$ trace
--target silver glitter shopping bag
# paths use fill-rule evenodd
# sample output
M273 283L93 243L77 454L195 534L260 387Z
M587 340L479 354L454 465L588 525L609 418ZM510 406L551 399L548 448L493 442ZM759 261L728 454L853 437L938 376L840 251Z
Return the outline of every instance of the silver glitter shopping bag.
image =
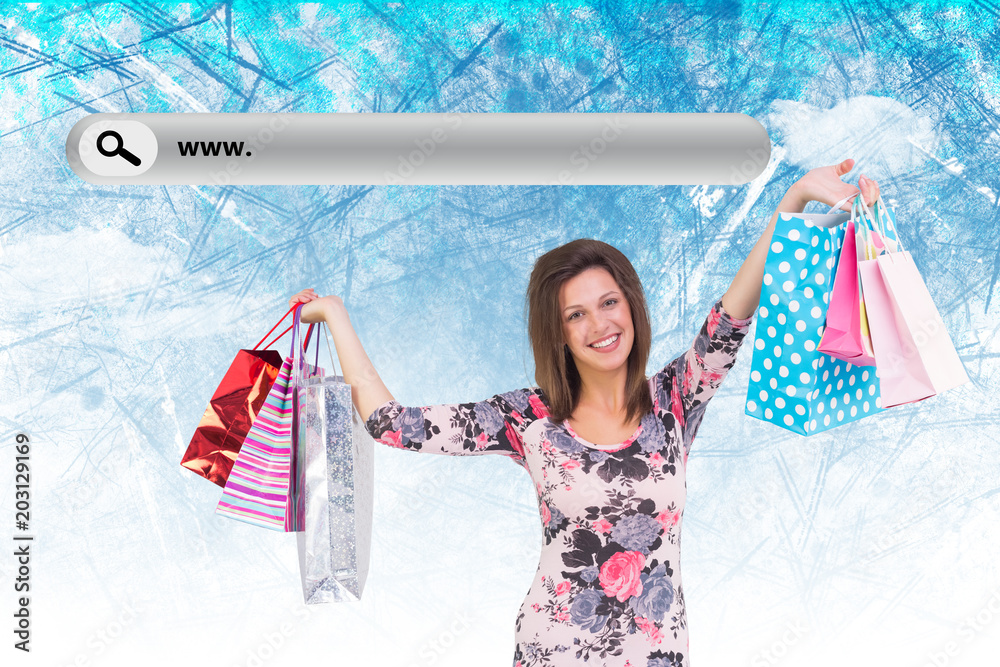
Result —
M291 483L294 502L301 577L305 602L309 604L360 600L368 572L371 540L374 470L374 443L352 403L351 389L341 376L302 378L301 369L302 350L297 350L293 365L293 458ZM297 309L295 327L300 322Z

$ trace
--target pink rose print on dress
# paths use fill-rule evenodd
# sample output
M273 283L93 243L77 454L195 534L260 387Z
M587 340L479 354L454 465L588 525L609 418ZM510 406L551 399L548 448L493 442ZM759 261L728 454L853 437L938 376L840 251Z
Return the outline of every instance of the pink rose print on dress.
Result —
M683 430L686 424L684 414L682 398L677 384L676 382L672 384L671 390L670 409L677 423L681 428Z
M487 443L487 437L485 433L480 433L475 439L476 445L476 449L479 450L483 449Z
M523 458L525 455L522 438L509 422L505 424L507 438L514 450Z
M721 311L713 309L710 313L707 319L706 324L708 336L710 337L714 335L716 328L721 318Z
M566 594L570 590L571 584L569 581L563 581L556 586L556 594L560 596Z
M642 616L637 616L635 619L636 624L642 632L646 635L652 645L655 646L662 643L663 635L662 630L656 626L654 622Z
M649 457L650 462L655 466L658 466L664 463L664 459L663 458L658 451Z
M640 580L640 575L646 559L642 552L632 551L615 553L600 567L599 580L606 595L615 597L622 603L630 597L642 594L642 584Z
M541 505L541 517L543 524L547 526L551 519L551 514L547 504L543 501Z
M594 529L602 533L607 534L612 529L612 525L606 519L602 518L597 521L593 523Z
M539 419L549 416L549 412L541 400L537 395L533 394L529 397L529 403L534 412Z
M701 384L718 385L725 375L726 371L720 371L706 367L701 376Z
M562 463L562 467L568 470L579 468L581 464L577 460L569 459Z
M656 520L662 527L664 531L669 531L678 521L680 516L680 512L672 512L665 510L656 515Z
M397 448L404 448L401 438L401 432L399 431L386 430L378 439L378 442Z

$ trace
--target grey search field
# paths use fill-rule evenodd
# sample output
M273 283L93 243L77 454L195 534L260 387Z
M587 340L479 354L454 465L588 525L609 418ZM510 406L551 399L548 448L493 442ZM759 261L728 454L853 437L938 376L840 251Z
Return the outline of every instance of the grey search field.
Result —
M765 128L749 115L733 113L409 113L139 114L93 114L78 121L67 136L66 153L70 167L84 180L94 184L309 185L739 185L751 181L763 171L770 159L771 143Z

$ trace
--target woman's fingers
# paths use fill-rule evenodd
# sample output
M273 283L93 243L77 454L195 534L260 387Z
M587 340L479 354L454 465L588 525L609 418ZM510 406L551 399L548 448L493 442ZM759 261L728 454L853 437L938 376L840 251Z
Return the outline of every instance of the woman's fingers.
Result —
M319 298L313 289L309 288L301 291L290 298L289 303L290 308L299 303L306 303Z
M873 206L879 195L879 188L877 182L873 181L862 175L859 177L859 189L860 189L865 202L869 206Z

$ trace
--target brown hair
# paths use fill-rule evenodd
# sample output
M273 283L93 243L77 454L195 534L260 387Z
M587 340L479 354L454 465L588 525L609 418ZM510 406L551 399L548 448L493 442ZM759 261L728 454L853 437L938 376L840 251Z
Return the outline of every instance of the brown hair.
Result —
M573 357L564 341L558 294L564 282L590 268L597 267L606 269L617 283L629 305L634 329L634 341L627 360L626 399L626 422L645 414L653 408L647 384L645 369L651 344L651 329L642 285L632 264L624 254L609 244L593 239L577 239L546 252L536 261L530 277L527 291L528 327L535 360L535 378L546 399L551 420L559 422L569 418L579 401L581 382Z

